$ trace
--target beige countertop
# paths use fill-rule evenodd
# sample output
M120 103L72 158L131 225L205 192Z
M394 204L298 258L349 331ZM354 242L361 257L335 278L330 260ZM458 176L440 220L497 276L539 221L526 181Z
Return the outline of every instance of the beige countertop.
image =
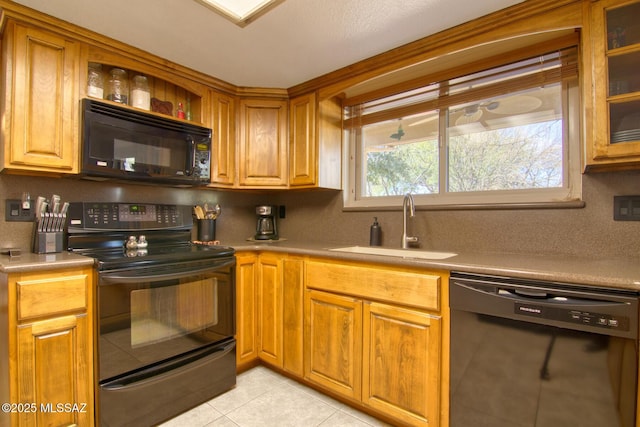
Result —
M409 266L443 270L506 276L624 289L640 291L640 258L612 259L580 257L557 255L542 255L499 253L461 253L445 260L430 260L340 252L329 250L349 245L302 242L288 239L275 242L263 243L252 241L237 241L221 242L227 246L232 246L238 251L269 251L384 264ZM9 273L28 271L51 270L89 265L93 265L93 259L87 257L65 252L41 255L23 252L18 258L0 254L0 272Z
M67 252L48 254L36 254L22 251L21 256L12 257L5 255L0 255L0 272L7 273L17 273L29 271L38 271L53 270L76 267L80 267L94 264L94 260L91 258Z
M394 265L403 265L436 269L495 275L607 287L640 291L640 258L612 259L582 257L559 255L544 255L497 253L461 253L445 260L429 260L331 251L330 249L349 245L296 242L292 240L284 240L280 242L262 243L245 241L241 242L222 242L226 245L232 246L238 251L273 251L304 255L328 257L347 260L371 262Z

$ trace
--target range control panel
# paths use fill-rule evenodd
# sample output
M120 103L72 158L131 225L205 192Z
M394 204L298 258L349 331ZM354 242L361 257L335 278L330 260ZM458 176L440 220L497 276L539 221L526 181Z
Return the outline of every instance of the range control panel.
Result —
M69 210L69 229L90 230L120 230L143 229L166 229L190 227L193 223L191 206L162 204L132 203L84 202L82 203L71 203Z

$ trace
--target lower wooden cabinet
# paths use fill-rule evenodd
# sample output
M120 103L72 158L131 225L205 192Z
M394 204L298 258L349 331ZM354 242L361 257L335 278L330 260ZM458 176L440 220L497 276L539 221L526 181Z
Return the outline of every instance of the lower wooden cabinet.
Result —
M11 402L35 402L37 406L34 414L24 412L16 414L18 422L11 425L19 426L28 425L43 426L92 425L92 404L93 396L91 372L90 342L86 339L90 322L85 314L67 316L40 321L19 326L17 339L18 345L17 359L19 376L23 379L29 378L29 381L18 381L17 398Z
M286 254L270 253L255 254L255 253L236 253L237 334L237 364L239 369L255 364L258 360L301 377L303 373L302 335L303 321L302 315L303 269L304 264L301 258L291 257Z
M12 274L3 278L7 286L0 293L0 300L9 303L2 309L8 315L0 321L0 325L7 325L0 333L1 340L11 349L15 349L15 354L3 355L0 360L8 362L1 367L8 370L8 383L3 379L0 387L9 390L7 402L18 405L4 420L0 413L0 425L23 426L94 426L93 383L93 357L92 286L93 269L87 268L37 273Z
M303 357L303 303L304 281L304 259L297 257L287 256L282 262L282 275L283 281L282 285L283 305L283 369L288 372L300 378L304 376Z
M258 312L257 308L258 300L257 294L258 290L257 262L258 256L252 253L236 253L236 360L238 368L242 369L245 366L257 361L258 355Z
M305 298L305 378L341 395L357 400L361 400L362 348L362 301L351 297L314 290L307 290Z
M289 373L353 404L396 423L414 426L438 426L447 424L448 386L448 356L447 273L353 262L349 263L311 257L300 257L274 252L237 254L238 335L238 367L260 361Z
M309 260L306 265L305 318L305 379L400 423L415 426L439 426L442 418L442 397L446 390L447 365L443 363L446 336L443 332L442 283L446 278L446 272L431 272L414 269L382 266L359 263L343 263L325 260Z
M369 302L364 304L363 323L363 389L362 402L369 406L411 425L438 425L440 382L440 362L441 318L426 313L386 304Z
M282 275L281 258L275 255L263 254L259 256L258 265L258 357L263 361L273 366L281 368L283 359L283 315L282 306L283 302L282 287Z

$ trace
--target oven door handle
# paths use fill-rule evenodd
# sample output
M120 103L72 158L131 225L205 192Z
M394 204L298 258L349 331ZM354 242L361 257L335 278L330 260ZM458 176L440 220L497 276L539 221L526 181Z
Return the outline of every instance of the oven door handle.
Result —
M101 283L137 283L149 281L164 280L170 280L177 279L199 274L212 272L226 267L235 265L235 259L230 259L223 262L219 261L202 268L198 268L188 267L167 272L166 268L150 268L143 273L140 269L132 269L127 272L111 273L104 273L100 274L100 279Z
M180 369L194 368L196 364L209 363L213 360L218 360L234 350L236 346L235 339L223 345L218 344L214 346L200 350L190 354L168 362L142 370L129 375L100 384L100 388L107 390L120 390L128 388L139 387L147 383L159 381L164 377L175 375Z

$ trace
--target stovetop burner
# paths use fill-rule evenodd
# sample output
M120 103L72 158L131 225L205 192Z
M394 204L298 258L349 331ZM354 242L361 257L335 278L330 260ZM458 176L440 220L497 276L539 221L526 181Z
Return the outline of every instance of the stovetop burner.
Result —
M146 249L128 249L124 248L92 251L78 252L83 255L87 255L96 259L96 263L99 270L111 270L134 266L145 266L180 262L193 261L233 256L235 251L231 247L216 245L201 245L185 242L184 243L159 246L150 246Z
M95 203L71 203L69 210L68 249L73 252L95 258L97 267L100 271L202 260L234 256L234 248L219 245L197 244L191 242L191 229L193 225L192 206L147 204ZM127 249L126 242L132 235L135 241L144 235L148 245L143 248Z

